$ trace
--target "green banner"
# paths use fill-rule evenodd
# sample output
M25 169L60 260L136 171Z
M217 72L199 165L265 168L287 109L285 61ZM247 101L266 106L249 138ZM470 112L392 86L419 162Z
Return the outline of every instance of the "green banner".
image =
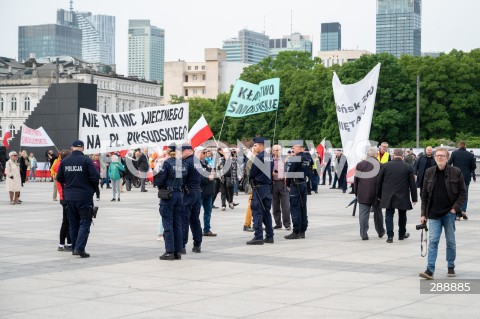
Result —
M230 99L225 116L238 117L243 117L255 114L273 111L277 111L279 100L280 78L275 78L262 81L257 85L241 80L237 80Z

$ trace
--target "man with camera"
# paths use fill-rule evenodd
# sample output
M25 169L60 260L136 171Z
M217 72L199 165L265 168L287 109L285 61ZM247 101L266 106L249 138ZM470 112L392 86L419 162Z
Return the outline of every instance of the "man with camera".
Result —
M455 230L455 221L456 213L460 212L466 196L466 190L465 181L459 168L447 165L449 154L446 148L437 148L434 158L437 166L429 168L425 173L424 178L421 196L422 201L421 208L421 216L420 221L421 225L417 225L417 229L421 229L428 219L429 240L427 264L427 269L419 274L420 277L431 280L434 274L440 236L442 232L442 227L445 231L446 245L446 256L448 269L447 276L451 277L455 276L455 263L456 253Z
M98 183L100 176L91 159L83 154L84 146L83 141L77 140L72 143L72 153L61 162L56 178L58 182L62 184L63 188L63 195L68 207L68 216L70 228L70 234L72 242L72 254L80 256L82 258L87 258L91 255L86 253L85 250L90 230L91 223L95 213L93 202L93 196L95 192L95 187Z

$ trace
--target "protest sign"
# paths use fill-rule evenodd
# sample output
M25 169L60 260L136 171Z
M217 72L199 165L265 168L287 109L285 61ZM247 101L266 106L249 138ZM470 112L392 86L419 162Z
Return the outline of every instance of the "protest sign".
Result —
M20 142L20 146L29 147L36 147L53 146L55 145L43 128L43 127L36 129L32 129L26 126L27 125L22 125L21 138Z
M279 97L280 81L279 77L262 81L257 85L241 80L237 80L230 99L225 116L236 117L243 117L255 114L278 110Z
M84 154L101 153L155 145L160 146L167 145L171 143L180 143L187 140L189 115L189 106L187 102L181 104L152 107L118 113L102 113L82 108L80 109L79 130L79 139L84 140L85 147Z
M366 147L370 146L369 137L374 108L375 99L380 69L380 62L360 81L356 83L347 85L342 84L336 74L333 75L332 83L337 112L338 124L341 137L343 152L348 161L348 168L347 178L348 182L353 182L356 164L363 160Z

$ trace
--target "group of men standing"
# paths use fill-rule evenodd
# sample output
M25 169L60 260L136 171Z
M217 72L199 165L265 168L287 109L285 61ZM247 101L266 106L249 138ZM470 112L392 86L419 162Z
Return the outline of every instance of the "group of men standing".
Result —
M475 156L465 150L465 144L462 140L458 145L459 149L450 154L446 148L438 147L434 155L432 147L427 147L424 155L419 156L412 166L409 162L404 160L404 149L394 149L392 160L386 150L389 144L383 143L379 151L375 146L367 150L367 158L356 166L356 172L354 180L354 187L360 209L359 217L360 229L360 235L363 240L368 240L368 223L370 211L373 210L375 228L380 238L387 234L387 243L393 243L394 232L393 217L397 208L399 219L398 239L403 240L411 236L406 230L407 210L411 210L418 200L416 187L420 188L421 203L421 224L426 224L428 219L429 240L427 269L419 275L423 278L433 279L440 235L444 227L447 245L448 276L456 276L454 271L456 254L455 239L455 220L468 219L466 214L468 190L472 174L476 168ZM386 231L384 230L382 208L385 208L385 219ZM382 146L384 150L382 155Z

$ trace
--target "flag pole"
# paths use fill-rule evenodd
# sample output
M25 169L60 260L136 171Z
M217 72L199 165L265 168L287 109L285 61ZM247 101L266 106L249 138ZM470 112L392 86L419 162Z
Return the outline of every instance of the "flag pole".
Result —
M274 130L272 144L275 144L276 128L277 124L278 110L278 106L277 108L275 117Z
M224 118L222 122L221 130L220 131L218 140L220 141L221 139L221 137L225 121L226 117L226 113L224 116ZM217 145L218 147L218 142Z

